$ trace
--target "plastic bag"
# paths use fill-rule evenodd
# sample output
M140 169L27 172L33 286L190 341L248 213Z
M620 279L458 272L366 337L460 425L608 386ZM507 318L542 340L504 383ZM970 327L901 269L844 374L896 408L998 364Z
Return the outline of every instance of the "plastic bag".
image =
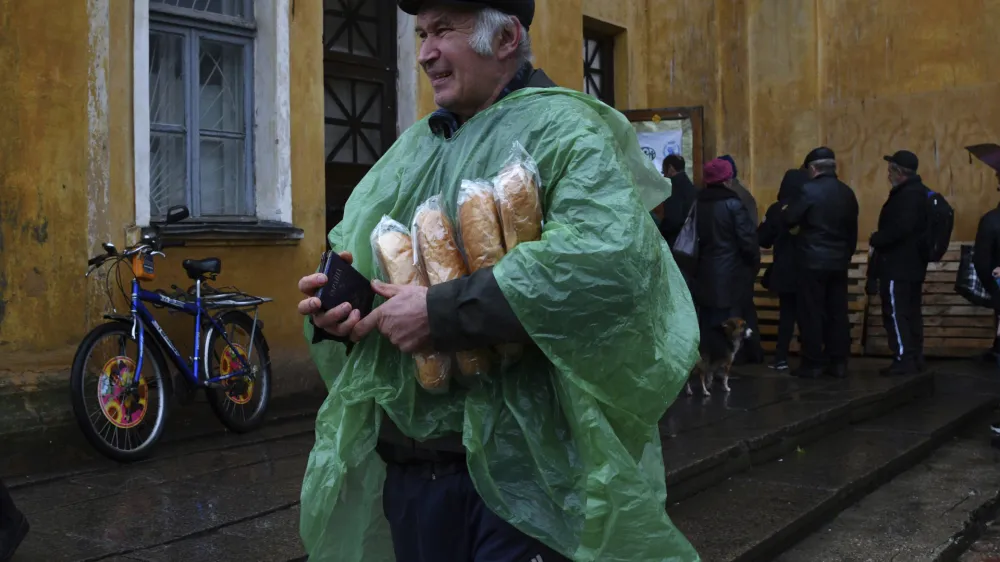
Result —
M502 226L505 245L508 252L514 249L519 243L540 240L544 218L541 200L541 183L536 162L519 142L515 141L508 161L494 180L494 187Z
M458 195L458 225L459 235L470 273L474 273L480 269L494 266L506 253L494 191L492 183L480 180L462 180Z
M442 208L440 195L435 195L422 204L415 212L412 230L417 241L415 259L419 269L425 273L430 285L434 285L463 277L468 274L468 269L458 246L453 225ZM488 376L492 359L486 349L456 352L455 357L459 371L464 377Z
M388 216L384 216L371 232L371 242L372 250L380 276L389 283L399 285L412 285L427 286L427 282L414 263L412 241L405 226ZM414 353L413 357L416 364L415 376L422 388L431 392L448 392L451 368L451 358L445 353Z
M326 341L308 347L330 391L316 419L316 441L306 469L301 492L301 537L310 562L395 562L383 506L384 464L375 451L380 424L388 417L406 435L419 441L459 433L466 450L467 471L489 511L575 562L695 562L699 556L667 515L664 453L657 423L683 386L698 354L698 326L689 290L647 211L670 196L669 184L642 153L631 123L619 112L582 93L556 88L517 90L463 124L452 140L434 135L425 118L408 129L353 190L342 221L328 236L333 248L354 253L356 267L368 278L375 276L369 235L384 214L410 226L417 206L440 193L450 219L456 221L457 193L463 178L493 178L504 166L516 140L533 156L544 186L545 231L541 241L517 245L493 269L498 285L532 341L521 360L499 376L486 377L479 388L467 389L455 383L447 395L425 393L414 380L412 361L384 338L373 336L359 341L346 356L343 344ZM305 338L312 337L312 325L303 320Z
M433 195L416 209L412 225L413 239L417 242L414 248L414 262L426 276L428 283L432 286L467 275L468 271L456 240L454 228L442 208L440 195Z

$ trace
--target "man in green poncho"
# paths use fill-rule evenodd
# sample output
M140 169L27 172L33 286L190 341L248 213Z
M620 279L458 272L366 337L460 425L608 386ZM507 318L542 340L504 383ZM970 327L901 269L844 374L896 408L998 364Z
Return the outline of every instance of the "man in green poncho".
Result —
M299 305L314 359L331 392L317 417L316 441L302 486L301 535L312 562L408 562L695 561L699 556L666 515L663 459L657 423L684 383L697 354L698 328L688 291L647 210L667 196L668 186L640 151L633 129L619 113L580 93L558 88L532 66L528 30L535 10L533 0L429 1L399 0L400 9L415 15L422 44L418 60L431 82L439 111L410 128L359 184L347 204L343 222L330 233L329 243L368 278L377 278L369 238L383 215L409 225L418 205L436 195L453 221L460 181L495 176L518 143L534 159L542 186L545 226L541 241L520 243L494 267L428 288L372 283L384 302L364 319L347 304L322 313L314 293L326 280L319 274L304 277L298 285L306 297ZM417 386L410 352L431 350L448 353L514 343L524 346L519 361L500 366L479 384L434 395Z

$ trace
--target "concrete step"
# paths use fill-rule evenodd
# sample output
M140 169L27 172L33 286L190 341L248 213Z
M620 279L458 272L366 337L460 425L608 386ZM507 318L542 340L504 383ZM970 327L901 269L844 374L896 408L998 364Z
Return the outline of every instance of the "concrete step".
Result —
M1000 483L997 477L1000 450L990 447L989 424L994 416L991 412L987 417L979 417L925 460L909 469L840 514L836 518L777 558L777 562L837 562L856 559L877 560L903 560L916 562L953 560L972 543L973 535L977 535L996 513Z
M768 462L832 433L932 394L935 382L933 374L904 378L879 378L872 372L855 372L850 379L801 380L786 375L766 377L744 377L730 382L732 392L708 397L680 397L670 408L660 424L668 494L668 506L686 499L732 476Z
M847 508L900 473L911 467L952 436L970 420L995 406L997 400L991 396L964 396L942 395L925 397L876 417L867 416L863 421L843 425L841 430L826 435L810 444L785 447L787 453L750 469L668 508L668 512L680 530L690 539L706 562L743 562L771 560Z

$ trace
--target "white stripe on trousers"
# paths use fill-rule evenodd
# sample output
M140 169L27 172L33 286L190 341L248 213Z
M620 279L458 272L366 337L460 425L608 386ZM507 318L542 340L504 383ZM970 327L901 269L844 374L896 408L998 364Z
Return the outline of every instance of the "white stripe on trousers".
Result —
M902 361L904 354L904 348L899 328L896 311L896 304L894 288L894 281L890 281L889 285L890 301L892 314L891 314L895 330L898 347L898 353L897 360Z

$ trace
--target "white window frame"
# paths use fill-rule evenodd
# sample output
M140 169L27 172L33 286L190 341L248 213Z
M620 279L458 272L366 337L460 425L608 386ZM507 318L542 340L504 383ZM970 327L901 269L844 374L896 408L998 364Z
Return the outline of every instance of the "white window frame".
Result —
M290 41L289 24L290 0L254 0L254 9L257 31L253 46L253 124L252 128L255 213L257 220L292 224L290 121ZM150 29L149 0L134 0L134 46L133 85L135 221L138 227L150 226L150 167L149 38Z

